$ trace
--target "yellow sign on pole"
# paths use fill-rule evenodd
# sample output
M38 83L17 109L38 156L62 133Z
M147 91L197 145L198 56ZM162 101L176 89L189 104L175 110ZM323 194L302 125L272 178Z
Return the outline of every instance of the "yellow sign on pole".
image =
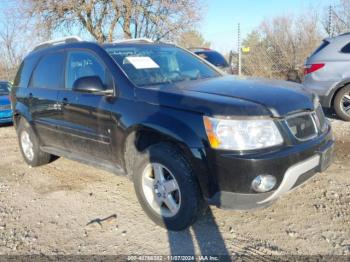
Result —
M249 53L250 51L250 47L242 47L242 52L245 53Z

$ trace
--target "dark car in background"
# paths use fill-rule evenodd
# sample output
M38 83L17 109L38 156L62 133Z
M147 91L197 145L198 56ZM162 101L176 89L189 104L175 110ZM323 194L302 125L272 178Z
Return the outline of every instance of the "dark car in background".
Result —
M223 71L229 74L232 74L233 72L231 67L223 55L216 51L209 48L191 48L190 50L194 53L207 61L213 65L217 67Z
M7 123L11 123L12 121L12 112L10 98L9 99L10 87L11 87L10 82L6 81L0 81L0 124Z
M226 75L212 65L188 51L171 44L141 40L131 40L103 45L82 41L76 38L65 39L41 44L23 60L16 77L12 91L15 126L23 159L31 166L39 166L48 163L57 156L62 156L121 174L125 174L133 181L136 194L142 207L153 221L172 230L180 230L192 225L208 205L241 210L267 206L307 180L316 173L324 171L331 163L334 142L331 127L326 119L316 96L303 90L301 86L282 81L260 80L245 80Z

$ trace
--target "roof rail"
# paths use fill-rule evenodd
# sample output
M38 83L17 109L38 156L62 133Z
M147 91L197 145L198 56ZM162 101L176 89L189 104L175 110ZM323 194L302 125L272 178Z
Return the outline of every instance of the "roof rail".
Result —
M80 37L76 36L68 36L63 38L47 41L43 42L35 46L33 50L34 51L44 48L45 48L56 45L61 44L68 43L79 42L83 41Z
M112 43L122 43L137 42L141 42L154 43L154 41L150 39L146 38L134 38L132 39L124 39L115 41Z
M350 33L350 32L344 32L338 35L336 36L340 36L349 35ZM335 35L334 37L336 37Z
M210 51L213 49L206 47L191 47L187 49L193 51L195 50L202 51Z

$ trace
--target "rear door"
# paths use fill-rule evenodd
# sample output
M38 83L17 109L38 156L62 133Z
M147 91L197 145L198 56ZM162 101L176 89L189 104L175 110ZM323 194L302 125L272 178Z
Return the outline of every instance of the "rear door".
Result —
M111 129L112 125L111 116L111 105L114 99L104 95L91 93L84 93L76 92L72 90L73 85L76 80L82 77L93 76L99 76L106 89L113 89L113 79L107 68L102 61L96 54L88 50L75 49L67 51L65 89L59 92L58 99L62 105L63 121L59 127L60 135L64 137L65 147L74 153L78 154L82 157L85 155L90 158L107 160L111 160Z
M30 79L27 92L27 96L30 114L32 118L33 126L43 145L52 146L57 146L60 142L56 139L57 131L56 127L61 115L60 106L57 101L58 95L58 91L64 87L64 62L65 58L64 53L60 51L56 51L56 52L43 55L40 59L35 68Z

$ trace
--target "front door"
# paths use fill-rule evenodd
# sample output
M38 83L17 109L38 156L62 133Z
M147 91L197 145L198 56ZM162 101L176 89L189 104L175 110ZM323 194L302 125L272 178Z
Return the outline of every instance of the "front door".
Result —
M58 100L62 104L63 120L59 128L61 134L64 138L65 147L71 151L77 153L81 156L87 156L95 159L108 160L112 160L111 151L111 112L112 99L104 95L91 93L82 93L73 91L74 82L78 79L89 76L98 76L107 90L113 88L113 80L107 68L98 58L95 54L88 51L76 50L78 51L70 51L67 53L65 89L60 91L58 95Z

